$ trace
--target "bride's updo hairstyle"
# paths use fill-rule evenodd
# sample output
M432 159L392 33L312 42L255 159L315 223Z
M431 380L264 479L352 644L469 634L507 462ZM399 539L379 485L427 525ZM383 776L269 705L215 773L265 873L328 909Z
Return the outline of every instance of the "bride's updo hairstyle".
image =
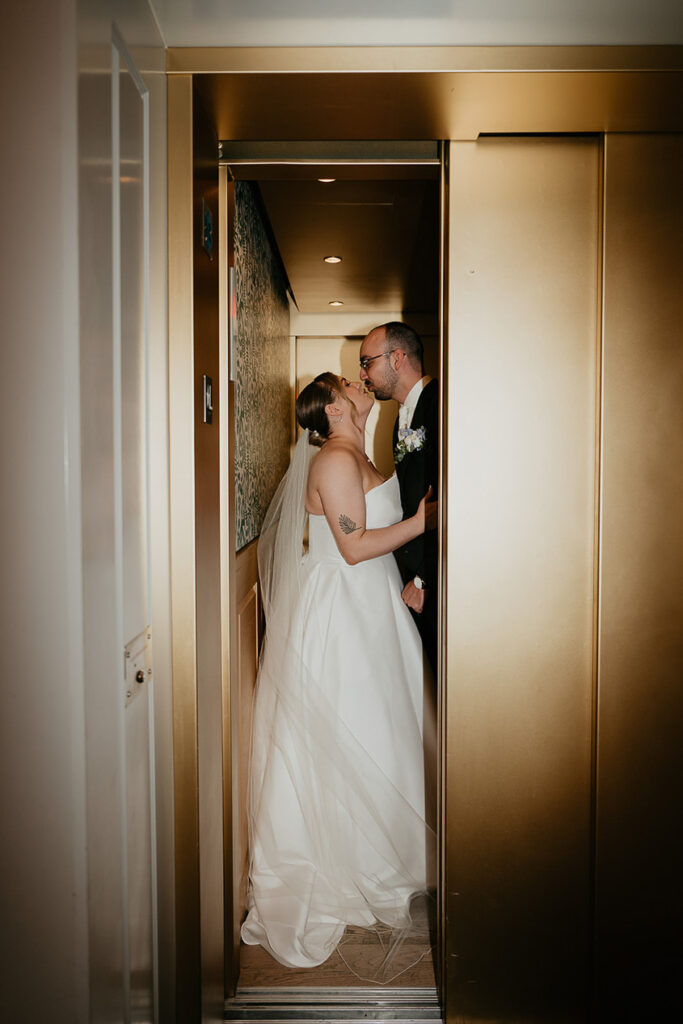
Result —
M297 421L302 428L309 430L309 444L320 446L329 438L330 426L325 408L340 397L342 390L341 383L338 377L329 371L320 374L301 391L296 401L296 415Z

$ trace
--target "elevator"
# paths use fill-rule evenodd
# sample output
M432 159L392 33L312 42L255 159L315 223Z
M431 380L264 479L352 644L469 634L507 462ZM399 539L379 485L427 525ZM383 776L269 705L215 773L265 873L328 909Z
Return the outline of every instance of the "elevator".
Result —
M223 142L219 180L219 219L227 221L227 252L233 261L222 278L227 281L228 347L234 382L234 458L229 458L228 476L235 479L235 562L236 654L231 670L231 706L237 710L232 731L231 789L236 806L232 849L233 925L237 1003L231 1003L232 1014L248 999L284 999L287 989L336 989L338 998L358 1000L357 990L365 984L348 966L349 954L362 959L362 936L345 938L344 954L337 951L320 967L307 970L284 969L262 950L239 943L239 929L245 913L248 863L246 805L251 716L259 641L259 592L254 549L258 533L256 499L265 508L264 481L270 474L270 494L286 468L295 435L290 427L292 399L322 369L356 380L361 339L373 326L402 316L418 326L425 348L425 370L439 380L439 247L441 172L440 148L437 143L288 145L250 147ZM384 993L396 990L406 1009L408 989L415 1000L436 1004L434 964L426 942L420 947L415 939L403 943ZM391 433L398 409L395 402L376 402L366 429L367 452L386 479L394 472ZM434 925L435 902L424 906ZM282 299L286 285L292 297L290 309ZM326 265L325 253L344 253Z
M606 126L605 97L638 88L628 73L601 82L587 108L579 110L574 78L565 96L553 81L541 110L521 112L502 96L503 76L482 81L492 87L454 113L443 100L445 81L426 75L431 93L414 92L420 76L347 77L345 138L380 138L390 108L392 132L421 128L449 141L444 159L441 250L444 477L442 497L441 892L437 975L445 1020L603 1020L667 1008L673 996L677 881L666 841L677 814L670 790L680 772L677 652L680 648L681 597L669 567L680 555L680 483L671 469L680 458L681 343L675 310L681 271L680 134L645 131L676 120L669 107L641 114L640 135L626 107L622 122ZM176 755L176 789L183 809L176 823L180 873L176 893L199 944L187 937L188 987L179 979L179 1006L219 995L223 977L234 978L234 896L231 855L235 804L230 746L240 709L231 700L231 660L257 617L257 592L220 536L235 506L219 446L231 444L230 304L217 299L229 282L229 251L201 274L211 296L202 313L191 304L192 265L178 261L171 284L172 371L187 418L176 429L193 431L199 370L219 381L216 435L198 434L194 457L204 468L195 511L204 523L200 563L211 578L203 617L214 666L212 678L176 677L181 735L194 715L200 731L199 759L188 745ZM168 167L174 227L199 245L195 224L204 204L214 208L221 235L218 139L288 135L327 138L320 114L334 75L287 76L276 83L291 102L275 123L264 82L253 69L254 105L246 117L246 78L227 73L197 79L170 54L169 115L177 129ZM195 358L173 326L175 305L188 326L195 315ZM506 84L522 98L535 82L511 71ZM172 487L172 500L180 516L189 496ZM396 114L397 97L406 103L405 123ZM305 120L301 103L319 101ZM638 878L628 902L622 888Z

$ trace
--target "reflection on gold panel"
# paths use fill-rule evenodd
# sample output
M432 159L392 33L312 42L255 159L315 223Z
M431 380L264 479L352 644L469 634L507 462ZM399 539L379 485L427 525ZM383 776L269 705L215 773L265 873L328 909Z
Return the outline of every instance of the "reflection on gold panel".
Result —
M680 1000L681 866L673 848L680 830L681 782L683 775L683 668L683 334L681 328L681 296L683 292L683 136L607 136L605 156L604 411L602 578L598 724L598 781L596 930L599 1009L630 1019L666 1019L669 1008Z
M583 1020L588 996L593 656L597 357L601 146L594 138L536 138L450 144L448 388L447 581L447 716L445 762L445 999L447 1020Z

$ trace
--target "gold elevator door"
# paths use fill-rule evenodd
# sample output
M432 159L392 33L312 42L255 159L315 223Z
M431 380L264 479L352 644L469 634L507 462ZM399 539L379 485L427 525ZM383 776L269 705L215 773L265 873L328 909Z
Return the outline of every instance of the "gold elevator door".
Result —
M538 138L489 138L450 145L447 392L446 635L447 640L444 833L445 947L443 951L447 1018L452 1020L581 1021L587 1004L590 933L592 770L597 487L599 462L599 276L601 141L597 138Z
M447 443L445 636L446 642L444 840L444 989L447 1021L666 1020L679 1000L681 877L672 839L680 829L681 732L682 540L683 349L679 300L683 290L683 135L492 138L451 144L445 437Z

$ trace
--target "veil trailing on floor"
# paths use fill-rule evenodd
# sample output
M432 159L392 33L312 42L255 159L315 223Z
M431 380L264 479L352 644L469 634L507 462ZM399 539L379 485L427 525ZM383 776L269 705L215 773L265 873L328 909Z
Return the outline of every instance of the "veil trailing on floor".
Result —
M290 466L267 512L259 542L258 559L266 627L254 705L249 792L250 876L248 914L241 933L247 943L263 945L278 961L293 968L321 965L336 949L359 979L387 984L430 952L430 914L424 911L429 869L433 867L434 833L425 823L425 803L414 795L421 785L419 778L403 792L387 769L387 757L396 759L395 751L378 756L366 737L362 742L353 726L364 709L355 707L350 715L343 711L344 693L330 688L325 670L327 653L314 670L307 653L312 646L326 652L325 628L309 599L308 574L312 571L309 557L303 554L306 523L305 496L310 463L315 456L307 430L298 440ZM401 717L392 744L397 750L422 748L421 710ZM351 659L348 666L329 665L331 673L353 671ZM399 765L393 776L410 773L411 766ZM340 619L346 614L344 594L340 592ZM423 898L417 914L415 908L418 896Z

